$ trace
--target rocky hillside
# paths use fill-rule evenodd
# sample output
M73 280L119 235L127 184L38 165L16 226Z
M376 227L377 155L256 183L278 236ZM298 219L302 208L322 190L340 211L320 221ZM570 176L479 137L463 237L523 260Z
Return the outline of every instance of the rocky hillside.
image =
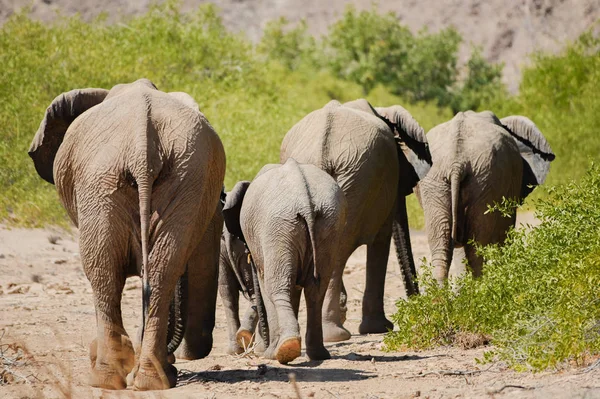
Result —
M453 24L465 38L461 54L462 61L467 58L472 44L482 47L485 55L489 61L505 63L505 81L512 91L517 90L521 66L528 61L526 55L536 50L557 52L566 41L575 39L579 34L594 24L600 17L600 0L386 0L377 5L380 10L394 12L402 22L415 31L426 27L433 32ZM270 20L282 16L293 22L306 18L311 32L316 35L325 33L329 25L338 18L349 3L360 9L372 7L372 0L211 0L221 8L224 22L233 31L243 31L253 40L259 40L262 28ZM24 6L32 4L32 17L44 21L53 21L59 12L68 16L79 12L85 20L104 12L108 13L108 22L116 21L123 15L133 15L142 13L147 10L151 0L102 0L0 0L0 23L4 22L12 13ZM182 0L182 10L188 11L209 0Z

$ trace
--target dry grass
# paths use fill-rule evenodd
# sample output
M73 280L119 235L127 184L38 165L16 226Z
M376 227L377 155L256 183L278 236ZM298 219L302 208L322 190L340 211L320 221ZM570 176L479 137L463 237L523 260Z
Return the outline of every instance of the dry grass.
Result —
M16 343L5 343L3 340L5 334L5 330L2 330L0 337L0 364L2 368L0 371L0 385L17 384L30 384L38 378L33 373L27 373L26 369L30 368L34 360L24 344Z
M482 334L467 332L459 332L453 337L454 344L463 349L471 349L487 345L490 341L490 337L486 335Z
M243 352L239 354L236 355L237 357L242 358L252 358L257 357L256 352L255 354L255 349L257 345L255 338L256 332L254 332L251 338L249 343L246 343L244 338L242 338L241 343L241 344L243 348Z

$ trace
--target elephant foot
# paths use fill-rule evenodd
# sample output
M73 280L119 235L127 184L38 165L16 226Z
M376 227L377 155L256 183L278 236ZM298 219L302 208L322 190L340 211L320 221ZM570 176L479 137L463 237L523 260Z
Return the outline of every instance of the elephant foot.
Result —
M322 345L320 346L312 347L312 348L307 346L306 353L310 360L324 360L331 359L331 356L328 350Z
M337 342L344 341L350 339L351 335L349 331L343 327L332 323L323 323L323 342Z
M238 345L237 341L230 341L228 348L226 353L229 355L235 355L240 354L244 352L244 349Z
M89 348L91 365L90 385L96 387L108 389L125 389L127 386L126 377L133 368L135 364L135 356L132 343L128 336L122 334L121 339L120 347L115 348L102 359L98 364L98 344L96 338L92 341Z
M194 360L201 359L207 356L211 352L213 343L212 334L210 335L200 335L196 336L191 340L186 337L182 342L178 349L175 352L176 358L186 360Z
M286 364L300 356L301 352L301 341L299 337L290 337L283 340L278 346L276 352L275 358L282 364Z
M144 368L140 367L134 378L134 390L144 391L149 390L162 390L175 387L177 380L177 370L172 364L167 364L163 370L156 371L154 367Z
M370 317L363 317L363 318L359 327L359 333L364 334L387 333L388 331L393 330L393 323L386 318L386 317L382 315L377 317L374 316Z
M254 341L252 332L248 330L240 328L237 333L236 336L237 344L242 348L248 348L253 342Z

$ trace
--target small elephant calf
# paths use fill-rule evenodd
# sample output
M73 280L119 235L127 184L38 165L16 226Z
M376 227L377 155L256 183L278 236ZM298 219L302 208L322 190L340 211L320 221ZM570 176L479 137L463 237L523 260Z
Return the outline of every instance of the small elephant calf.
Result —
M306 353L310 359L321 360L330 358L330 354L324 346L321 312L329 281L333 272L341 273L342 265L338 255L338 246L346 219L346 200L341 190L333 178L315 166L299 164L290 158L284 165L265 165L252 183L246 181L238 182L228 196L223 210L226 224L222 245L219 289L227 311L231 351L239 350L236 335L240 326L237 305L240 289L247 286L248 296L253 296L256 289L259 320L265 316L260 311L263 300L268 322L268 347L264 353L264 357L276 359L283 365L300 356L301 348L300 330L297 318L301 292L304 288L307 312ZM255 263L260 287L255 286L250 278L252 270L248 264L249 258L245 251L244 240ZM240 331L254 328L250 310Z

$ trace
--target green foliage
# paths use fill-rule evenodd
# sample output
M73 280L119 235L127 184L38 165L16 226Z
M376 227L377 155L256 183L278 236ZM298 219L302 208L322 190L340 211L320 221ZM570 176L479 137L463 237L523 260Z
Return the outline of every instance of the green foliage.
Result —
M363 87L363 91L367 93L378 83L390 86L394 80L394 75L402 62L406 59L412 35L407 28L399 24L396 17L391 12L381 16L375 10L358 12L349 5L341 19L330 27L329 35L326 39L327 53L330 68L338 77L355 82Z
M484 214L495 212L499 212L503 217L511 217L516 213L517 209L521 204L521 202L519 199L511 198L507 198L503 196L502 197L501 203L487 204L487 209Z
M454 289L447 284L439 288L429 273L424 274L421 283L427 291L426 295L398 302L398 312L392 317L399 330L388 334L384 340L389 351L406 347L426 348L435 345L454 343L458 333L470 333L490 336L495 347L493 355L519 369L542 370L569 361L581 365L600 352L600 305L597 289L600 283L600 177L600 167L593 165L580 182L551 188L547 199L538 201L536 215L541 221L540 226L511 232L505 246L489 246L478 250L487 261L484 267L484 277L476 280L467 275L454 282Z
M278 19L269 22L265 28L260 42L257 47L257 51L265 56L269 60L278 61L287 68L291 70L297 70L303 63L310 67L315 67L320 61L318 56L316 40L308 34L306 21L302 20L295 28L287 28L288 22L286 18L282 17Z
M326 55L331 70L338 77L355 82L367 93L378 84L384 85L393 93L409 100L416 101L436 100L440 103L447 103L448 90L455 81L457 53L461 38L457 31L451 27L436 34L429 34L425 29L415 36L405 26L401 25L393 13L380 14L375 10L358 12L352 7L348 7L342 18L330 27L329 35L325 39Z
M464 80L455 85L454 91L449 98L450 105L454 113L461 111L481 109L483 104L504 100L508 95L505 87L501 81L503 64L489 64L483 57L479 48L474 48L472 52L471 56L466 65L467 75Z

